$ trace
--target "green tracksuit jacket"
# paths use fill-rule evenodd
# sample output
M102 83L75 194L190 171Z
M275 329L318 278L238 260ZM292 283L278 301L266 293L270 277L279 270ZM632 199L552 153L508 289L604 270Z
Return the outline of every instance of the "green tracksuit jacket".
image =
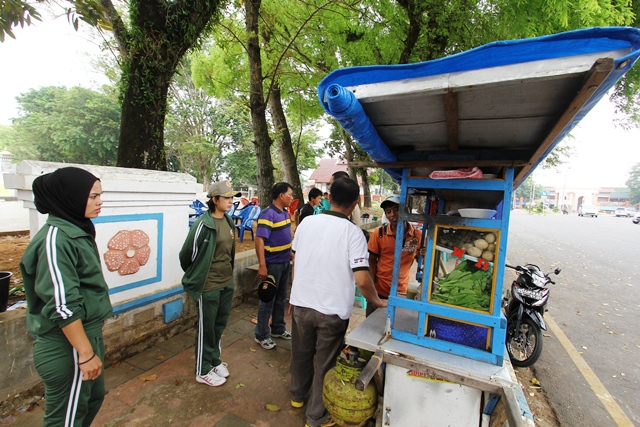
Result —
M24 284L27 303L26 321L29 332L36 335L49 334L63 336L61 328L80 318L88 338L100 336L103 323L112 313L112 308L108 294L108 288L103 276L98 251L93 237L68 221L49 215L45 225L36 234L25 251L20 266Z
M182 268L185 273L182 279L182 284L187 294L197 301L202 294L214 253L216 241L216 232L214 222L209 209L202 215L201 215L191 227L187 237L179 254L180 263ZM232 219L229 215L225 214L225 217L229 224L232 230L235 230L235 225ZM232 268L235 258L235 238L234 240L231 256L232 262Z

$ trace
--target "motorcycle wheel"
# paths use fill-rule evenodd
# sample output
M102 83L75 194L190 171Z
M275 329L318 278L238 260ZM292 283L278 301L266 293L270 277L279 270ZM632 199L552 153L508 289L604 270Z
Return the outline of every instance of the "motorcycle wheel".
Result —
M520 324L520 331L515 331L516 320L509 321L507 329L507 339L506 346L512 365L519 367L527 367L533 365L539 357L542 351L543 341L542 331L536 323L528 317L522 317Z

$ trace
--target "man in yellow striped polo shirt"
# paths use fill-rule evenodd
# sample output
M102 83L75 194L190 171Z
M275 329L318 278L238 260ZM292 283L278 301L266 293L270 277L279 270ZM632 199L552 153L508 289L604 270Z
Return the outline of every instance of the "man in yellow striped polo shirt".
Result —
M282 182L275 184L271 192L272 202L259 216L255 242L256 253L259 263L258 276L262 281L269 275L273 276L278 289L274 299L268 302L259 301L257 323L255 330L255 341L265 349L269 350L276 347L272 337L290 340L292 335L286 328L286 323L284 318L286 298L290 284L291 272L291 219L289 213L285 210L293 200L293 188L289 183ZM269 326L269 318L273 319Z

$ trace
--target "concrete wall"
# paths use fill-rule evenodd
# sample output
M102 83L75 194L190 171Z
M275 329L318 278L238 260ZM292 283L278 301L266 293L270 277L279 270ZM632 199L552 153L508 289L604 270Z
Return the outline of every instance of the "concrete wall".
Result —
M187 174L145 170L33 161L23 161L17 165L15 174L4 174L6 186L17 190L17 196L29 210L30 230L32 237L44 224L48 215L42 215L35 209L31 187L34 180L39 176L65 166L75 166L87 170L102 180L103 203L101 216L93 220L96 228L96 242L100 254L104 274L115 313L120 313L177 295L182 273L177 255L188 232L188 215L191 210L188 206L195 198L200 187L195 178ZM125 271L125 268L109 269L115 265L108 262L109 256L120 251L114 249L113 243L119 237L130 237L132 232L145 237L147 243L140 248L134 248L134 239L130 242L125 265L131 261L141 259L137 256L147 249L146 262L140 263L138 271Z
M33 202L32 183L39 176L65 166L75 166L88 170L101 180L104 193L101 216L93 220L96 228L96 240L114 314L105 324L106 364L123 359L193 326L197 314L194 302L184 293L180 282L183 273L179 264L178 254L189 230L188 224L189 204L195 199L202 186L191 176L186 174L134 169L28 161L22 161L13 173L4 174L6 187L16 189L18 198L29 211L31 236L35 234L45 223L47 216L38 213ZM27 333L23 311L0 314L2 346L0 353L0 402L40 382L32 363L32 337ZM236 285L235 304L240 303L246 294L256 286L256 271L246 268L258 262L254 251L246 251L236 257L234 276ZM125 254L127 262L120 269L109 256L110 250L112 255ZM138 270L123 268L133 259L138 265ZM162 308L172 308L174 317L166 316ZM182 311L176 312L177 301L182 299Z
M104 332L107 366L124 359L194 326L197 315L195 302L182 291L177 294L115 315L107 320ZM33 365L32 350L34 339L26 330L25 310L15 310L0 313L0 406L5 402L40 385L41 381ZM257 286L257 272L246 268L258 263L255 250L239 253L236 257L234 272L234 281L236 285L233 306L240 304L246 297L247 293L252 292ZM178 299L183 299L183 310L180 318L165 324L162 306Z
M17 196L30 211L30 229L32 236L44 224L46 217L35 210L31 188L34 178L65 166L76 166L88 170L101 179L104 192L102 214L94 221L96 228L96 239L114 312L113 316L106 321L104 333L107 365L135 354L194 325L196 314L195 303L184 293L180 282L182 273L177 256L188 232L189 203L195 199L200 186L191 175L156 171L30 161L22 161L13 173L4 176L7 187L17 190ZM24 311L0 313L0 403L41 383L33 366L32 357L33 338L26 330ZM133 274L124 274L119 270L109 271L105 254L114 249L110 242L119 233L143 232L148 237L149 261ZM254 250L237 254L234 271L235 291L234 304L239 304L257 285L256 270L246 268L258 263ZM162 308L175 306L178 299L182 300L182 310L175 320L167 321ZM378 222L363 224L363 228L376 228Z
M17 394L33 387L41 382L33 364L32 349L34 339L27 331L24 310L14 310L0 313L0 379L0 402L12 397Z

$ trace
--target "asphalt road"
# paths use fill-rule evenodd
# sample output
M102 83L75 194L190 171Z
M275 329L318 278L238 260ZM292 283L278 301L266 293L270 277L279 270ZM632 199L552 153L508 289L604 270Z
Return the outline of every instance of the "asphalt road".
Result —
M596 218L554 214L546 215L532 215L514 210L511 215L507 260L511 264L533 263L548 271L562 266L562 273L555 278L557 285L552 285L548 313L566 336L570 344L566 343L551 330L545 332L543 355L534 366L536 374L547 394L562 426L593 426L640 425L640 225L633 224L630 218L603 216ZM574 347L574 357L587 363L579 368L567 349L567 345ZM616 402L622 412L616 412ZM604 388L598 389L599 382Z

